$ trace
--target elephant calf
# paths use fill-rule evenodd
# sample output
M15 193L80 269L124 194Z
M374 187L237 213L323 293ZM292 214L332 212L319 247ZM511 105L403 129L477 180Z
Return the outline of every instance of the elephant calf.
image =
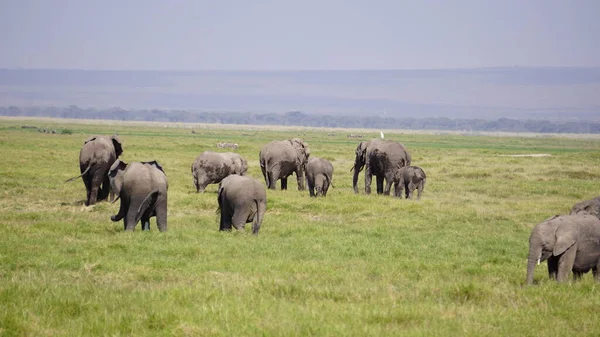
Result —
M118 159L111 167L109 171L110 184L113 190L118 197L115 201L121 199L120 209L117 215L110 216L113 223L124 219L124 229L127 231L133 231L137 223L142 220L142 230L149 230L149 218L155 215L158 229L162 232L167 231L167 199L168 181L163 169L159 163L155 161L147 162L135 162L128 164Z
M582 274L592 270L596 280L600 282L600 276L598 272L600 267L600 219L588 214L579 214L575 215L558 215L548 219L534 227L529 239L529 248L526 284L533 285L535 265L547 260L549 277L560 282L565 281L569 273L573 270L575 279L580 278Z
M267 198L265 187L258 181L248 176L230 175L221 181L218 192L218 202L220 214L220 231L231 231L232 225L238 230L244 230L245 224L253 222L252 233L256 236L260 229L266 209Z
M333 187L332 179L333 175L333 166L331 162L325 159L311 156L306 167L306 179L309 192L311 197L315 197L319 195L326 196L330 184Z
M395 186L394 195L396 197L402 198L403 189L407 190L405 193L407 199L411 199L414 191L416 188L418 191L417 200L421 199L420 198L426 182L426 175L423 169L419 167L415 166L405 166L400 168L395 172L393 180L394 186Z
M600 219L600 196L595 198L577 203L572 207L570 214L590 214L594 215Z
M196 188L197 192L202 193L208 184L214 184L219 183L226 177L232 174L245 175L248 167L246 159L245 159L236 153L229 152L221 153L209 151L205 151L196 158L191 167L191 171L193 176L193 181Z

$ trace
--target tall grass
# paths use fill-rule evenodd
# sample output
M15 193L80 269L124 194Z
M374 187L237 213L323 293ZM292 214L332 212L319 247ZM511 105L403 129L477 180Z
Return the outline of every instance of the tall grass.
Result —
M72 134L42 134L19 126L23 124L47 127L47 121L0 120L0 292L0 334L10 336L142 335L146 336L253 335L280 336L330 335L334 336L429 335L598 335L598 288L589 274L580 282L559 285L546 279L545 266L536 268L536 286L524 287L528 235L534 225L555 214L566 213L575 202L600 195L600 140L555 138L479 137L386 133L386 138L402 141L412 153L414 165L422 166L429 177L421 202L364 194L362 173L360 181L361 194L353 194L351 165L358 140L320 130L271 130L246 126L237 128L198 128L193 135L189 128L118 124L62 124L58 120L53 128L70 130ZM268 210L259 236L218 232L216 185L210 185L204 194L195 193L189 168L197 155L206 150L217 150L214 144L224 141L240 144L236 151L249 160L249 174L262 181L257 152L267 141L301 136L308 143L313 154L333 161L335 186L325 198L309 198L308 193L297 191L295 180L290 176L288 191L268 191ZM78 174L78 151L90 134L110 134L118 132L124 144L123 160L127 162L155 159L163 165L169 180L169 232L159 233L152 218L150 232L123 233L121 223L112 223L109 216L116 213L119 205L104 202L85 208L83 182L63 183L67 179ZM505 157L500 154L549 153L550 157ZM364 131L375 138L378 132Z

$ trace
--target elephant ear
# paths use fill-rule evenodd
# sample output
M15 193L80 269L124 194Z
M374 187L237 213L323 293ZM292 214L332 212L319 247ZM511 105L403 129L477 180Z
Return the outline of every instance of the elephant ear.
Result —
M574 224L561 224L557 229L555 234L556 240L553 250L553 255L558 256L564 253L568 249L574 245L577 241L577 226Z
M116 156L117 158L121 155L123 151L122 147L122 143L120 139L116 133L115 134L111 136L111 138L113 145L115 149Z
M87 144L89 142L93 141L97 139L97 136L91 136L83 142L85 143L83 144Z
M141 163L143 164L147 164L153 166L154 166L161 171L166 175L166 173L164 171L162 166L155 160L154 161L144 162Z
M109 170L108 174L110 177L114 177L117 175L118 171L122 171L125 170L128 164L123 161L119 159L117 159L111 166Z
M307 162L308 159L310 155L310 151L307 144L302 140L298 138L294 138L288 141L292 144L291 145L296 149L297 155L297 159L296 157L297 164L301 165Z

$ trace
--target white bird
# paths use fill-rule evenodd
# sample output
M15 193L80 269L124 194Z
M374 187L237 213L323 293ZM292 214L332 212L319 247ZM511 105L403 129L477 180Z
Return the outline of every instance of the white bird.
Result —
M381 129L380 132L381 139L384 139L384 135Z

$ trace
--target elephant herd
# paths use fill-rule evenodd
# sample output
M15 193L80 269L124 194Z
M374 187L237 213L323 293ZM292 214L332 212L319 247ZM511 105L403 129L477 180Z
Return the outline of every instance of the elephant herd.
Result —
M246 223L252 223L252 234L258 234L266 210L267 198L266 188L275 190L277 181L281 183L281 189L286 191L288 176L295 174L299 191L305 190L305 180L311 197L326 196L329 188L333 186L334 169L331 162L323 158L311 157L309 147L302 139L294 138L285 140L268 142L259 151L259 163L266 185L246 175L248 168L248 161L237 153L204 151L191 164L191 173L196 191L202 193L209 184L218 184L218 210L221 214L220 230L243 230ZM133 231L137 223L141 221L143 230L149 230L149 219L155 217L159 231L167 231L167 204L168 179L162 167L157 161L127 163L118 158L123 152L122 142L117 134L110 136L92 136L85 141L79 156L81 174L66 181L82 177L86 190L85 206L110 198L111 202L121 201L118 213L110 218L115 222L123 220L125 231ZM358 173L365 168L365 192L369 195L372 176L376 177L378 193L389 195L391 184L395 186L395 196L400 197L405 188L407 198L411 198L414 189L418 189L419 199L425 183L425 172L420 168L411 166L411 156L403 145L394 141L374 140L360 142L356 150L353 185L355 193L358 193L357 185ZM387 186L383 190L384 180Z
M311 156L308 145L298 137L286 140L273 141L264 145L259 152L259 164L267 187L257 180L246 175L248 168L247 160L236 153L227 152L221 153L206 151L197 157L190 167L196 192L203 192L208 184L219 184L217 201L220 214L220 230L227 231L233 228L243 231L246 223L252 223L252 234L258 234L266 211L267 197L266 188L275 190L277 180L281 181L281 189L286 191L288 176L296 174L298 190L305 190L305 180L311 197L326 196L329 187L333 185L333 164L326 159ZM86 206L110 198L112 202L121 201L118 214L111 216L112 222L123 220L125 231L132 231L138 222L142 221L142 230L149 230L149 219L155 217L159 231L167 231L167 201L168 181L162 166L156 161L126 163L118 158L123 152L122 143L117 134L110 136L92 136L85 141L79 156L81 174L66 181L82 177L86 191ZM526 284L533 284L535 265L547 260L549 278L564 282L572 271L576 280L591 269L596 280L600 282L600 197L574 204L569 215L556 215L535 226L530 234ZM370 195L372 176L376 178L376 189L378 194L389 195L393 184L394 196L411 198L414 190L418 191L417 200L421 197L426 180L425 172L419 166L413 166L410 154L402 144L396 141L373 139L360 142L356 149L353 170L353 190L358 193L357 185L359 173L364 169L365 193Z

